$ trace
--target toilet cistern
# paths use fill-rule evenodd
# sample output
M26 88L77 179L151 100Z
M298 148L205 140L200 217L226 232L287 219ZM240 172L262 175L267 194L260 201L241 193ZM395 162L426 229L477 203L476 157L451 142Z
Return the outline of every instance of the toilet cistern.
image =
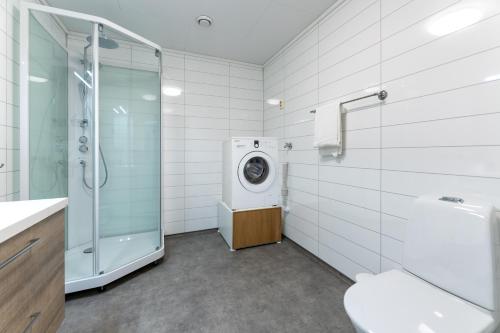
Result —
M393 333L405 332L462 333L497 332L498 326L498 309L499 299L497 282L498 278L496 259L497 227L496 212L489 200L473 195L460 195L452 196L427 195L418 198L414 201L406 229L403 251L402 269L395 269L375 275L359 274L356 283L348 289L344 297L345 308L357 332L370 332Z

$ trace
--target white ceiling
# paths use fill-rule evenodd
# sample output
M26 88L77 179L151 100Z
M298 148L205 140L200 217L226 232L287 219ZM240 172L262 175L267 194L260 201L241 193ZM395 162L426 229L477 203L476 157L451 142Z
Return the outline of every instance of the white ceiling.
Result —
M106 18L167 48L220 57L257 64L262 64L278 51L320 15L337 0L139 0L47 0L51 6L92 14ZM201 14L211 16L215 23L209 28L199 27L194 20ZM69 30L79 31L81 26L70 21L64 21Z

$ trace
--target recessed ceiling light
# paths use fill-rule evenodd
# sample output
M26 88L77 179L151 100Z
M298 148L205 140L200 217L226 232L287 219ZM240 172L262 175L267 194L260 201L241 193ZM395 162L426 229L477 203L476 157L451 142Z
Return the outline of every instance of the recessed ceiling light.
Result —
M174 97L178 96L182 94L182 89L181 89L177 87L167 86L168 87L163 87L162 91L164 95L172 97Z
M198 17L196 19L199 26L204 27L210 27L213 23L213 19L210 17L206 15L202 15Z

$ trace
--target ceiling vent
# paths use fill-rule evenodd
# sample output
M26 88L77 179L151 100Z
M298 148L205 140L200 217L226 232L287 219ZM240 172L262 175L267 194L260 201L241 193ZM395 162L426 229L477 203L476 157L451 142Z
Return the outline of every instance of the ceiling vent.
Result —
M204 27L209 27L212 25L213 21L211 17L204 15L200 15L202 16L197 17L197 19L196 19L199 26Z

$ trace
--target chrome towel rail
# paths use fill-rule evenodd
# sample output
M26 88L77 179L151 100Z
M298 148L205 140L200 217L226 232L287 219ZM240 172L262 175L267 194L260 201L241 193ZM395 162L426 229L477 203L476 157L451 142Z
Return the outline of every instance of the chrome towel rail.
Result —
M386 90L382 90L379 92L375 93L357 98L346 101L340 103L340 106L349 103L368 98L373 97L378 97L378 99L382 101L386 99L388 95L387 91ZM311 110L310 113L316 113L316 110Z

